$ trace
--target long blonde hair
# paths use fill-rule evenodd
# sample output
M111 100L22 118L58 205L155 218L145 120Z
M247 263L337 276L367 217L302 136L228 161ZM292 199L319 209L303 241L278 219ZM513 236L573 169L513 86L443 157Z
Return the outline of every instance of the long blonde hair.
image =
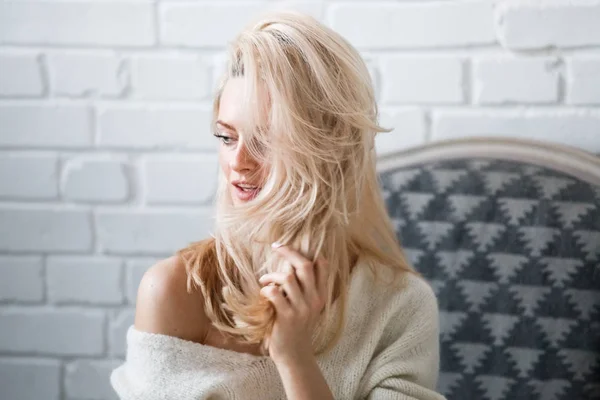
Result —
M327 302L312 343L318 353L332 348L341 333L352 260L358 257L377 274L376 266L385 266L397 273L413 272L402 251L385 208L376 171L375 134L388 130L377 125L378 112L370 76L364 62L356 50L338 34L309 16L293 12L276 12L264 16L239 34L229 47L228 64L214 100L213 129L217 118L222 90L228 78L244 79L245 113L243 130L250 153L269 169L260 194L254 200L233 207L225 176L220 175L216 198L216 221L213 237L193 244L178 252L186 264L189 292L194 284L202 290L207 315L218 330L247 343L260 343L272 328L275 318L274 309L259 293L258 276L283 268L282 260L274 256L270 244L275 241L291 246L313 260L322 255L328 262ZM334 335L326 335L331 327Z

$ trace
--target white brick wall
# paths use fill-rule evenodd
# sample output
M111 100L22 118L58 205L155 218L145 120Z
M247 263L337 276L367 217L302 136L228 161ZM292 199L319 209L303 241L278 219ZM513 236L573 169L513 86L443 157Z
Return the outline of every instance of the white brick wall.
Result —
M63 196L67 200L86 202L122 202L126 201L129 195L129 179L128 166L126 162L115 160L109 160L95 159L87 157L81 157L65 160L63 164L62 191Z
M490 57L486 56L473 59L473 102L477 104L528 103L556 103L559 99L559 87L558 60L553 57L531 57L527 59L523 59L512 56Z
M47 258L46 266L48 297L48 301L55 304L77 304L85 303L103 305L121 305L123 301L122 278L123 270L122 261L118 259L106 259L86 257L52 257Z
M175 148L181 150L186 149L215 150L215 142L212 136L208 135L208 129L211 113L208 105L198 106L171 104L159 105L138 103L125 105L118 104L112 105L99 104L97 108L97 114L98 146L108 148L147 149L158 148Z
M88 46L92 47L107 46L150 46L156 43L156 30L155 8L151 2L112 2L106 3L99 1L68 1L32 2L7 1L0 3L0 43L25 46L36 45Z
M11 354L61 356L98 356L105 353L105 316L103 310L85 309L34 307L7 307L0 310L0 352Z
M56 155L41 155L33 153L20 153L0 153L0 181L2 184L0 187L0 198L11 199L19 198L26 199L56 199L58 196L58 188L57 184L58 172L58 161Z
M56 360L49 360L37 358L5 358L0 359L0 381L3 397L7 399L35 399L60 400L60 385L61 363Z
M65 368L65 391L68 398L89 399L111 399L118 400L118 397L112 388L105 383L109 380L111 371L119 365L118 360L78 360L67 364Z
M570 104L575 105L600 105L600 77L600 57L586 56L576 56L567 59L568 72L567 79L568 85L566 101Z
M463 82L463 59L455 57L393 56L389 57L381 57L381 72L383 85L382 90L381 102L387 104L459 104L464 103Z
M0 65L3 71L0 75L0 97L38 97L42 95L44 90L43 86L41 68L40 70L39 56L35 54L27 54L23 55L15 54L0 54ZM18 74L19 79L12 79Z
M0 256L0 302L21 302L40 303L44 301L44 278L43 261L41 257L35 256Z
M52 89L52 97L82 97L89 96L118 97L122 95L128 84L127 69L122 58L110 53L99 52L95 53L64 52L47 52L46 57L48 68L49 85Z
M165 100L169 99L178 100L206 100L210 93L209 62L194 55L186 55L168 54L157 56L139 56L134 58L132 62L132 94L135 98L144 99Z
M93 123L92 125L93 109L83 104L76 104L56 102L51 100L19 101L12 100L0 103L0 145L3 149L20 148L25 149L48 148L58 149L65 148L76 148L91 147L92 141ZM15 75L9 79L18 79L20 75Z
M211 199L216 189L218 168L217 155L206 155L191 157L186 155L168 156L149 156L143 162L143 181L147 190L146 199L149 204L179 204L184 203L191 204L205 203Z
M292 7L310 13L341 33L363 53L375 82L383 125L395 130L377 138L377 150L382 153L442 139L474 135L521 137L566 143L600 153L600 0L448 0L442 1L342 0L285 1L210 0L197 2L163 0L106 2L101 0L5 0L0 2L0 386L7 399L115 399L107 381L109 372L124 356L126 330L133 321L138 283L149 265L189 242L207 236L210 227L217 169L216 142L208 130L216 72L222 67L224 46L255 13L268 9Z

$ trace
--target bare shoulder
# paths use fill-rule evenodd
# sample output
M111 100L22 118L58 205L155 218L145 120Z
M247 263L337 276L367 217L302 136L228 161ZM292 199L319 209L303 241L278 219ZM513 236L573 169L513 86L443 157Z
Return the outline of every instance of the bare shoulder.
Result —
M208 330L209 323L204 311L204 301L200 290L194 290L191 294L187 292L187 276L184 264L180 257L174 256L158 262L146 271L140 283L137 296L135 319L135 328L142 331L169 335L196 342L202 343Z

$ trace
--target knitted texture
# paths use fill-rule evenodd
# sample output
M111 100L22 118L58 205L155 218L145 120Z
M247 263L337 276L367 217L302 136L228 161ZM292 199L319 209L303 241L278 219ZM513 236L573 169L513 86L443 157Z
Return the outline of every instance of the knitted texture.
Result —
M434 292L424 280L412 275L406 275L406 285L401 289L386 285L388 271L378 272L382 279L376 280L368 267L359 262L351 274L347 312L342 338L331 351L317 357L317 361L336 399L408 399L437 400L445 398L435 392L439 367L439 340L438 305ZM276 366L270 358L222 349L165 335L143 332L131 326L127 333L127 350L126 361L112 372L110 379L112 386L122 400L195 399L236 399L253 400L286 399L285 393Z

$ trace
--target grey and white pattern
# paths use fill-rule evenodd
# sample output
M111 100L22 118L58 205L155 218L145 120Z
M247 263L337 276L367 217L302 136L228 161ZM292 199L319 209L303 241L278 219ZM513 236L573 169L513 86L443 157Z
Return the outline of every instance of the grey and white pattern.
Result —
M441 369L438 390L450 400L486 399L569 400L600 399L600 188L578 179L546 168L515 162L482 159L448 161L393 170L381 173L381 182L388 210L397 230L398 237L414 265L431 283L439 299L441 332Z

